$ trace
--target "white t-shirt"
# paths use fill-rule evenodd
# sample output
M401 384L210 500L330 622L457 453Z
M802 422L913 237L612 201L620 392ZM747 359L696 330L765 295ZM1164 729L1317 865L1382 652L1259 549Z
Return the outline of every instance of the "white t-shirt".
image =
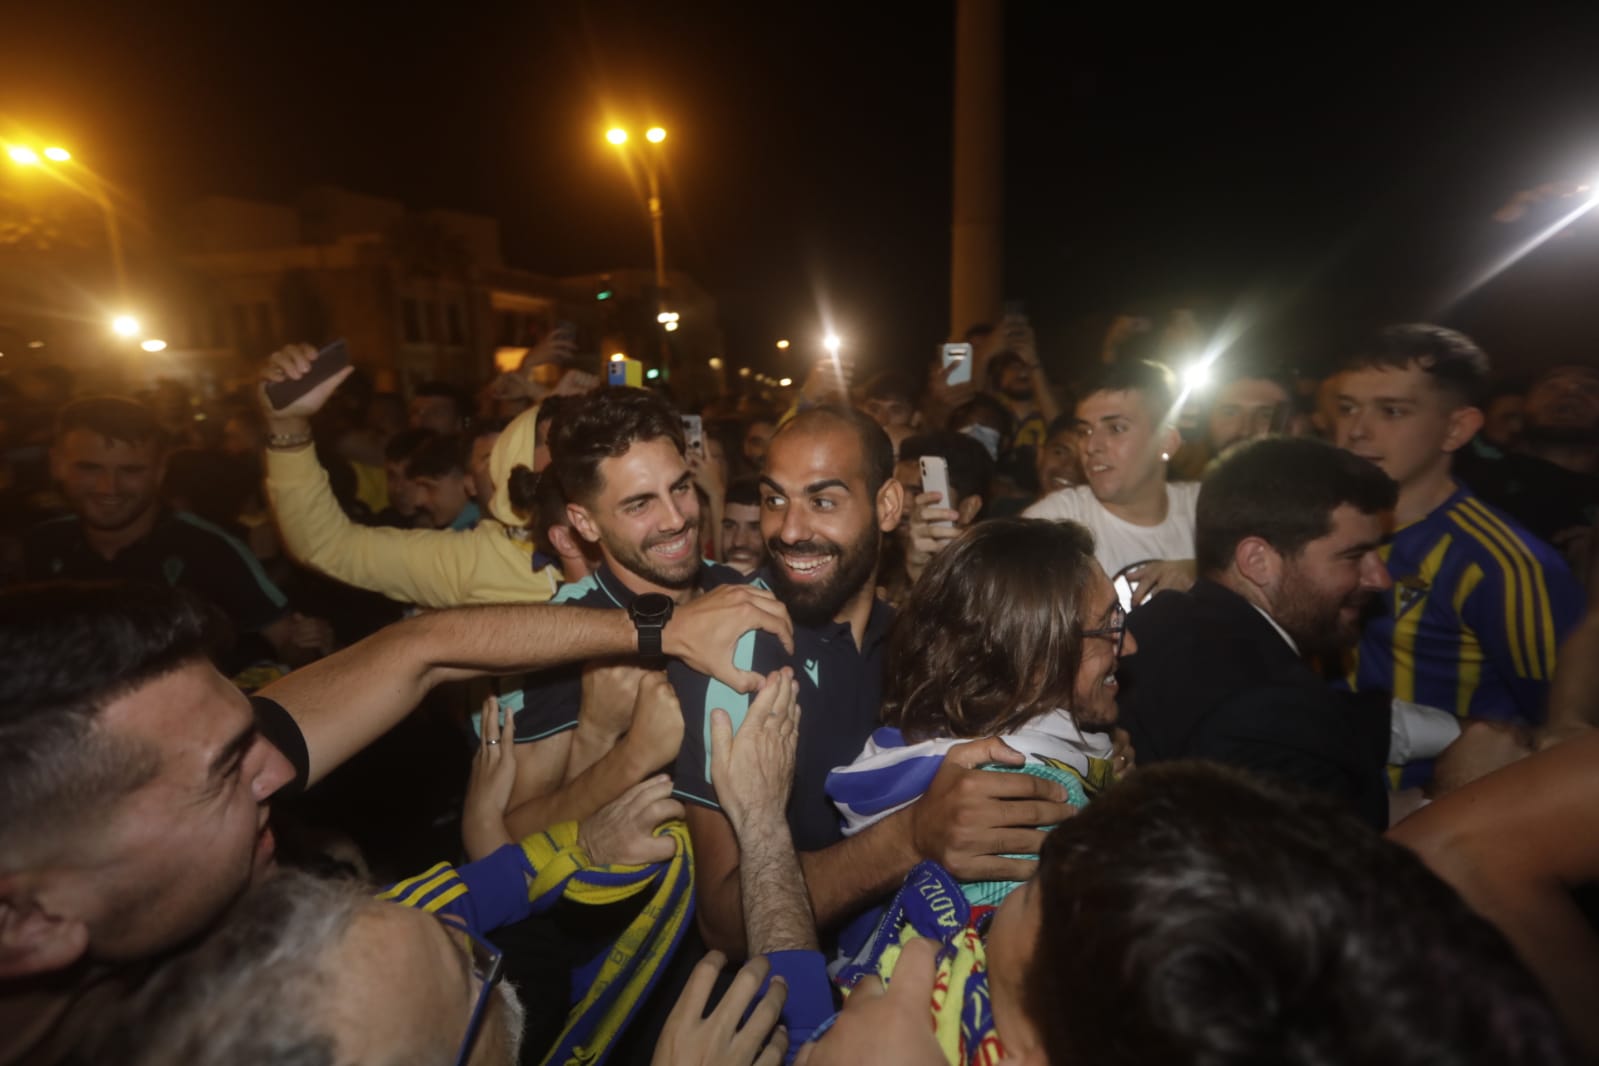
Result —
M1194 557L1195 513L1200 482L1167 482L1168 511L1166 519L1156 526L1135 525L1111 514L1094 496L1089 486L1082 485L1061 489L1034 503L1023 512L1024 517L1074 521L1086 527L1094 535L1097 561L1111 577L1125 567L1138 562L1155 559L1164 560L1190 559Z

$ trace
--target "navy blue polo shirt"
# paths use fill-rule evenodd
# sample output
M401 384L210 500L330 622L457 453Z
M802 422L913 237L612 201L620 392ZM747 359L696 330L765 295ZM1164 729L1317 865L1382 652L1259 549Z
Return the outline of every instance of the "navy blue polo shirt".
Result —
M788 822L798 851L818 851L842 839L840 815L824 789L829 771L855 761L878 722L886 667L887 638L895 614L892 608L874 599L861 647L857 648L850 625L832 621L816 627L794 626L795 653L790 657L776 638L762 631L751 631L740 640L735 653L734 665L766 675L787 664L794 670L801 714L794 783L788 807ZM752 698L674 662L668 672L685 715L685 733L675 772L675 794L687 801L720 810L710 778L710 710L720 707L730 714L735 730L741 725ZM750 583L769 588L761 574Z
M129 580L190 590L219 608L240 634L255 633L282 617L288 602L246 546L216 526L186 512L161 511L149 533L108 560L89 545L81 519L75 514L48 520L33 527L23 538L24 570L29 580Z
M582 663L543 670L530 677L522 689L501 699L514 714L516 743L534 742L577 727L581 708ZM637 596L603 562L593 573L579 581L562 585L551 603L602 609L627 609ZM742 584L748 579L730 567L704 561L700 571L698 589L703 592L725 584Z

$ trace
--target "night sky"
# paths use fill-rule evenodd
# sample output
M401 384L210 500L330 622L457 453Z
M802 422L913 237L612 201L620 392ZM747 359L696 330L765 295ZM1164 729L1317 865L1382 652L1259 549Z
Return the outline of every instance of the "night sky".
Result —
M669 128L668 263L697 277L718 299L733 360L765 359L777 337L813 342L824 308L865 365L909 364L928 356L947 328L953 5L594 2L432 5L238 4L11 5L0 50L0 118L71 146L83 161L163 207L213 193L284 201L317 183L499 217L512 264L555 275L651 262L647 219L601 132L612 121ZM1279 6L1269 19L1172 19L1146 4L1085 16L1079 5L1011 2L1007 18L1007 293L1026 302L1053 361L1081 360L1113 313L1195 306L1210 320L1245 302L1262 312L1243 346L1311 366L1381 319L1437 314L1473 329L1501 363L1590 356L1599 333L1588 312L1599 261L1599 222L1578 226L1466 301L1439 302L1452 279L1537 227L1495 225L1488 216L1518 188L1599 173L1599 21L1592 5L1481 15Z

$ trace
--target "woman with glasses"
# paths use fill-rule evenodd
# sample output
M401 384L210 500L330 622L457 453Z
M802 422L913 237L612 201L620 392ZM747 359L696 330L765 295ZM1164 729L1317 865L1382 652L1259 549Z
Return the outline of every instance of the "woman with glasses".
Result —
M929 786L946 752L963 741L998 735L1026 761L1020 767L994 767L1046 777L1065 786L1069 801L1080 806L1133 764L1130 749L1114 744L1118 658L1136 647L1125 631L1125 614L1111 583L1095 559L1092 535L1077 523L1006 518L979 523L937 554L900 609L890 640L883 727L874 733L858 760L831 773L827 786L850 835L910 804ZM1015 883L983 883L964 889L973 902L997 902Z

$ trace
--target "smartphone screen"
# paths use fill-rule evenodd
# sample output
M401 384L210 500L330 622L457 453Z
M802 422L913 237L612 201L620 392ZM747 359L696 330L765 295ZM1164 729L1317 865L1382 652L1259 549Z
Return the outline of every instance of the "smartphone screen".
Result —
M941 501L937 506L944 508L953 507L948 480L947 460L941 456L923 456L919 461L922 480L922 493L936 492L940 494ZM947 520L941 520L937 525L948 526L953 524Z
M972 345L968 343L947 343L941 346L940 355L942 366L946 368L955 367L948 374L945 380L950 385L961 385L970 383L972 379Z

